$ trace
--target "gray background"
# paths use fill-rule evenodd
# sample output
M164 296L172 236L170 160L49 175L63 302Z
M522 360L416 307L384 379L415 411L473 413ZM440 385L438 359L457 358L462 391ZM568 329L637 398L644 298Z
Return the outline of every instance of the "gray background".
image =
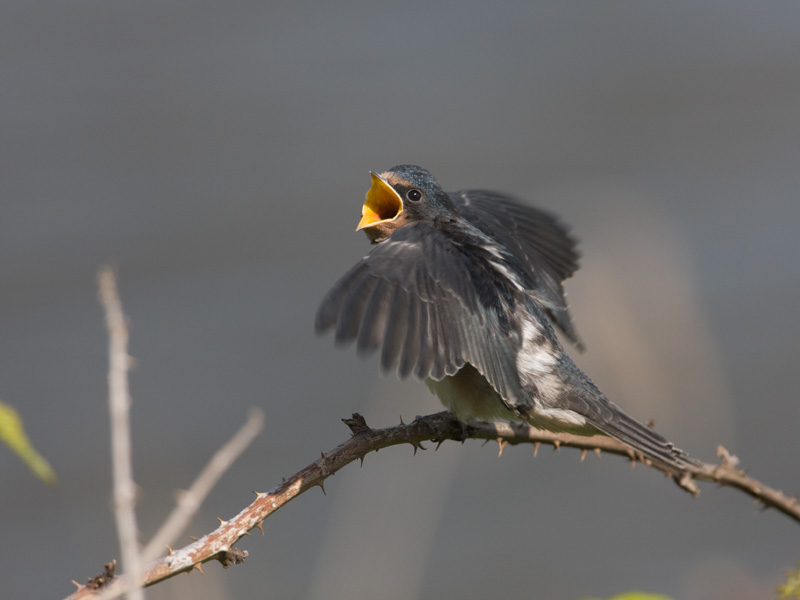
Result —
M118 553L111 512L105 337L93 277L104 262L117 266L124 304L132 324L135 464L142 534L148 537L214 450L240 425L252 405L266 411L266 430L210 497L188 534L201 535L251 501L250 490L270 488L348 436L339 419L359 410L377 427L441 408L421 384L380 377L377 366L312 335L313 314L323 293L369 246L354 230L370 171L410 161L430 168L446 188L482 187L510 192L561 214L582 240L582 270L567 285L576 321L589 349L577 360L614 400L700 458L711 460L720 442L739 455L754 475L791 493L800 491L798 475L800 259L800 4L739 2L373 3L48 2L5 0L0 9L0 398L18 407L34 442L61 476L58 488L45 490L8 451L0 447L0 580L5 598L60 598ZM509 448L499 460L495 446L471 442L413 455L409 447L386 450L345 471L268 519L265 534L242 542L251 555L244 566L179 577L147 592L151 598L478 598L508 596L555 599L602 596L637 588L697 600L770 598L784 571L798 561L798 525L731 490L706 485L694 500L659 475L611 456L579 463L577 452Z

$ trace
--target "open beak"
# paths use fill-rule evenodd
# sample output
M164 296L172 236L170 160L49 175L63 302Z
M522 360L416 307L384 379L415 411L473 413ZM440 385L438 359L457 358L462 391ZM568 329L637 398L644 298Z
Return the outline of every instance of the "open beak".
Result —
M375 173L371 172L372 184L366 195L366 199L362 209L362 217L357 227L356 231L395 219L403 210L403 205L401 197L388 182Z

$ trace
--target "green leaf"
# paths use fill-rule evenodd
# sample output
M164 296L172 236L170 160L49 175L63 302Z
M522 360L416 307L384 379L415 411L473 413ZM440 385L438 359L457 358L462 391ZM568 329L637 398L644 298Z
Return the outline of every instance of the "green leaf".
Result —
M779 600L800 600L800 566L799 564L797 570L787 572L787 580L785 584L778 587L776 591L779 595Z
M54 485L57 479L55 473L49 464L33 447L25 432L22 421L17 411L12 407L0 401L0 440L12 449L27 465L36 476L49 485Z

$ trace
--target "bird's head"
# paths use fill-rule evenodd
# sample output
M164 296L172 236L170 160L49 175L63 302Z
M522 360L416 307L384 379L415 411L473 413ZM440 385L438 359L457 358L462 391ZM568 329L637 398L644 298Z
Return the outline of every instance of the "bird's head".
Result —
M372 182L362 209L362 217L356 230L363 230L372 241L377 243L389 237L395 229L410 223L421 222L434 222L437 218L450 216L455 210L451 200L431 174L423 168L412 165L399 165L379 174L371 172Z

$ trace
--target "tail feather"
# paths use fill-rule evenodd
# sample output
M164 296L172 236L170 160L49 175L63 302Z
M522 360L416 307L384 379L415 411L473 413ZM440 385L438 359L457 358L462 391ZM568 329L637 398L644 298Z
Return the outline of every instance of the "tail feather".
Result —
M560 364L560 376L566 388L558 400L560 408L565 408L583 416L589 424L599 431L628 445L635 451L647 458L680 471L701 464L676 447L658 433L629 416L618 407L608 400L587 375L576 366L568 357L564 356Z
M639 452L647 458L678 469L683 470L690 466L695 466L699 463L656 432L635 420L614 406L613 415L608 419L603 419L592 423L597 429L610 436L631 446L633 450Z

